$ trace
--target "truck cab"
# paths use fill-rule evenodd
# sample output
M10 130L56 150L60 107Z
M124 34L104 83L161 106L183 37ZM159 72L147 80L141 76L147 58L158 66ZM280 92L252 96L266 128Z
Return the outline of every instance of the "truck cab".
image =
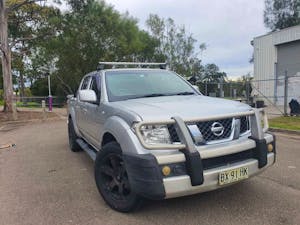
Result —
M100 62L97 71L88 74L83 77L76 96L68 98L68 121L69 143L72 151L85 150L95 162L95 177L97 188L108 205L114 209L123 212L131 211L139 207L144 199L166 199L204 192L228 186L257 175L275 162L275 136L268 132L268 121L263 109L255 109L240 102L204 96L181 76L166 69L166 63L140 63Z

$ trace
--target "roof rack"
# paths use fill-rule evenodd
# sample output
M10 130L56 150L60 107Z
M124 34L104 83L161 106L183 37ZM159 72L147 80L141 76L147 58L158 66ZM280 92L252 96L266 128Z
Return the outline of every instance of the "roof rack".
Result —
M130 66L136 66L138 68L143 68L147 67L149 68L151 66L155 66L161 69L167 69L167 63L153 63L135 62L99 62L98 67L97 65L97 70L102 70L106 67L104 66L112 66L112 68L117 68L115 67L119 66L117 67L122 66L125 68L129 67Z

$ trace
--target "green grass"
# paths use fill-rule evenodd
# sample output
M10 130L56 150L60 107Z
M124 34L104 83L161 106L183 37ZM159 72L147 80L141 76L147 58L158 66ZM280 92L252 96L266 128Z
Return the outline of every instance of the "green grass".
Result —
M295 130L300 131L300 117L278 117L269 120L269 126L272 128L276 128L290 130Z
M36 102L23 102L25 103L21 102L17 102L16 105L18 107L34 108L42 107L41 106L41 104ZM0 100L0 106L3 106L4 105L4 101L2 100Z
M41 104L36 102L23 102L25 103L21 102L18 102L16 103L17 107L21 107L34 108L41 107Z

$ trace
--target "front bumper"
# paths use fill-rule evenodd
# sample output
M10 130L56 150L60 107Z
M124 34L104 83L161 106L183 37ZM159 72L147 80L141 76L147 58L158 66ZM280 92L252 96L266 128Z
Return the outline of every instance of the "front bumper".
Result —
M254 176L275 162L275 136L266 133L268 126L267 117L263 111L253 109L252 111L230 114L216 117L200 118L188 120L184 120L179 117L173 117L167 121L149 121L141 122L135 125L135 132L140 142L144 148L149 149L150 154L125 156L125 162L132 190L138 194L148 198L156 199L169 198L203 192L223 187L218 184L218 179L219 173L241 167L247 167L249 172L248 177ZM206 145L196 145L186 124L187 122L214 120L226 118L239 118L242 116L249 116L249 125L251 129L250 136L240 136L240 125L232 126L233 137L231 141ZM179 144L163 144L151 145L146 143L143 139L141 131L141 126L151 124L175 124L176 132L180 141ZM164 173L161 168L166 168L174 173ZM271 150L269 150L269 143L272 143ZM142 157L148 158L148 163ZM176 165L170 165L175 163Z
M218 177L220 172L237 168L242 167L248 167L249 173L249 177L251 177L258 174L268 167L274 163L275 159L275 153L269 153L267 157L267 165L260 169L258 167L258 160L254 159L251 159L230 165L212 169L207 170L203 172L204 180L204 184L196 186L192 186L190 178L188 175L181 175L183 176L164 178L163 183L165 190L166 195L165 198L171 198L188 195L214 190L219 188L224 187L231 185L231 184L219 186L218 181Z
M211 146L197 149L205 168L194 167L193 171L204 176L202 184L197 185L193 184L190 174L187 174L176 176L165 177L162 173L161 166L166 165L180 163L186 163L185 155L179 151L171 151L167 153L162 151L150 154L140 155L124 155L124 159L131 187L134 192L146 198L158 200L159 199L171 198L199 193L209 191L227 186L232 184L220 186L218 182L219 180L219 173L225 171L235 169L241 167L248 167L248 176L251 177L256 175L263 171L274 163L276 158L275 143L275 136L269 134L265 134L262 151L258 151L259 149L258 142L249 138L242 139L217 146ZM260 159L260 155L253 154L252 158L245 159L224 164L220 166L215 166L212 168L206 169L205 164L205 159L213 159L216 157L230 155L247 151L247 150L251 149L255 152L262 152L266 162L262 165L260 165L263 160ZM272 143L274 147L273 152L268 153L266 147L268 143Z

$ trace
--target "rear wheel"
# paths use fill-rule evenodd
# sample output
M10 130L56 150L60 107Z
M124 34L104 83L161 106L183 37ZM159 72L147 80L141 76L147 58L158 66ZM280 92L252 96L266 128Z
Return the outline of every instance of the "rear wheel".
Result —
M68 130L69 142L69 146L71 150L71 151L75 152L82 151L81 147L80 147L76 141L77 137L78 138L75 132L73 123L72 118L69 118L68 125Z
M118 211L123 212L127 212L132 211L136 209L141 205L142 201L141 197L132 192L130 186L126 170L122 156L122 152L120 147L118 143L114 142L111 142L103 146L102 150L98 152L95 163L95 178L97 187L100 193L107 204L112 208Z

